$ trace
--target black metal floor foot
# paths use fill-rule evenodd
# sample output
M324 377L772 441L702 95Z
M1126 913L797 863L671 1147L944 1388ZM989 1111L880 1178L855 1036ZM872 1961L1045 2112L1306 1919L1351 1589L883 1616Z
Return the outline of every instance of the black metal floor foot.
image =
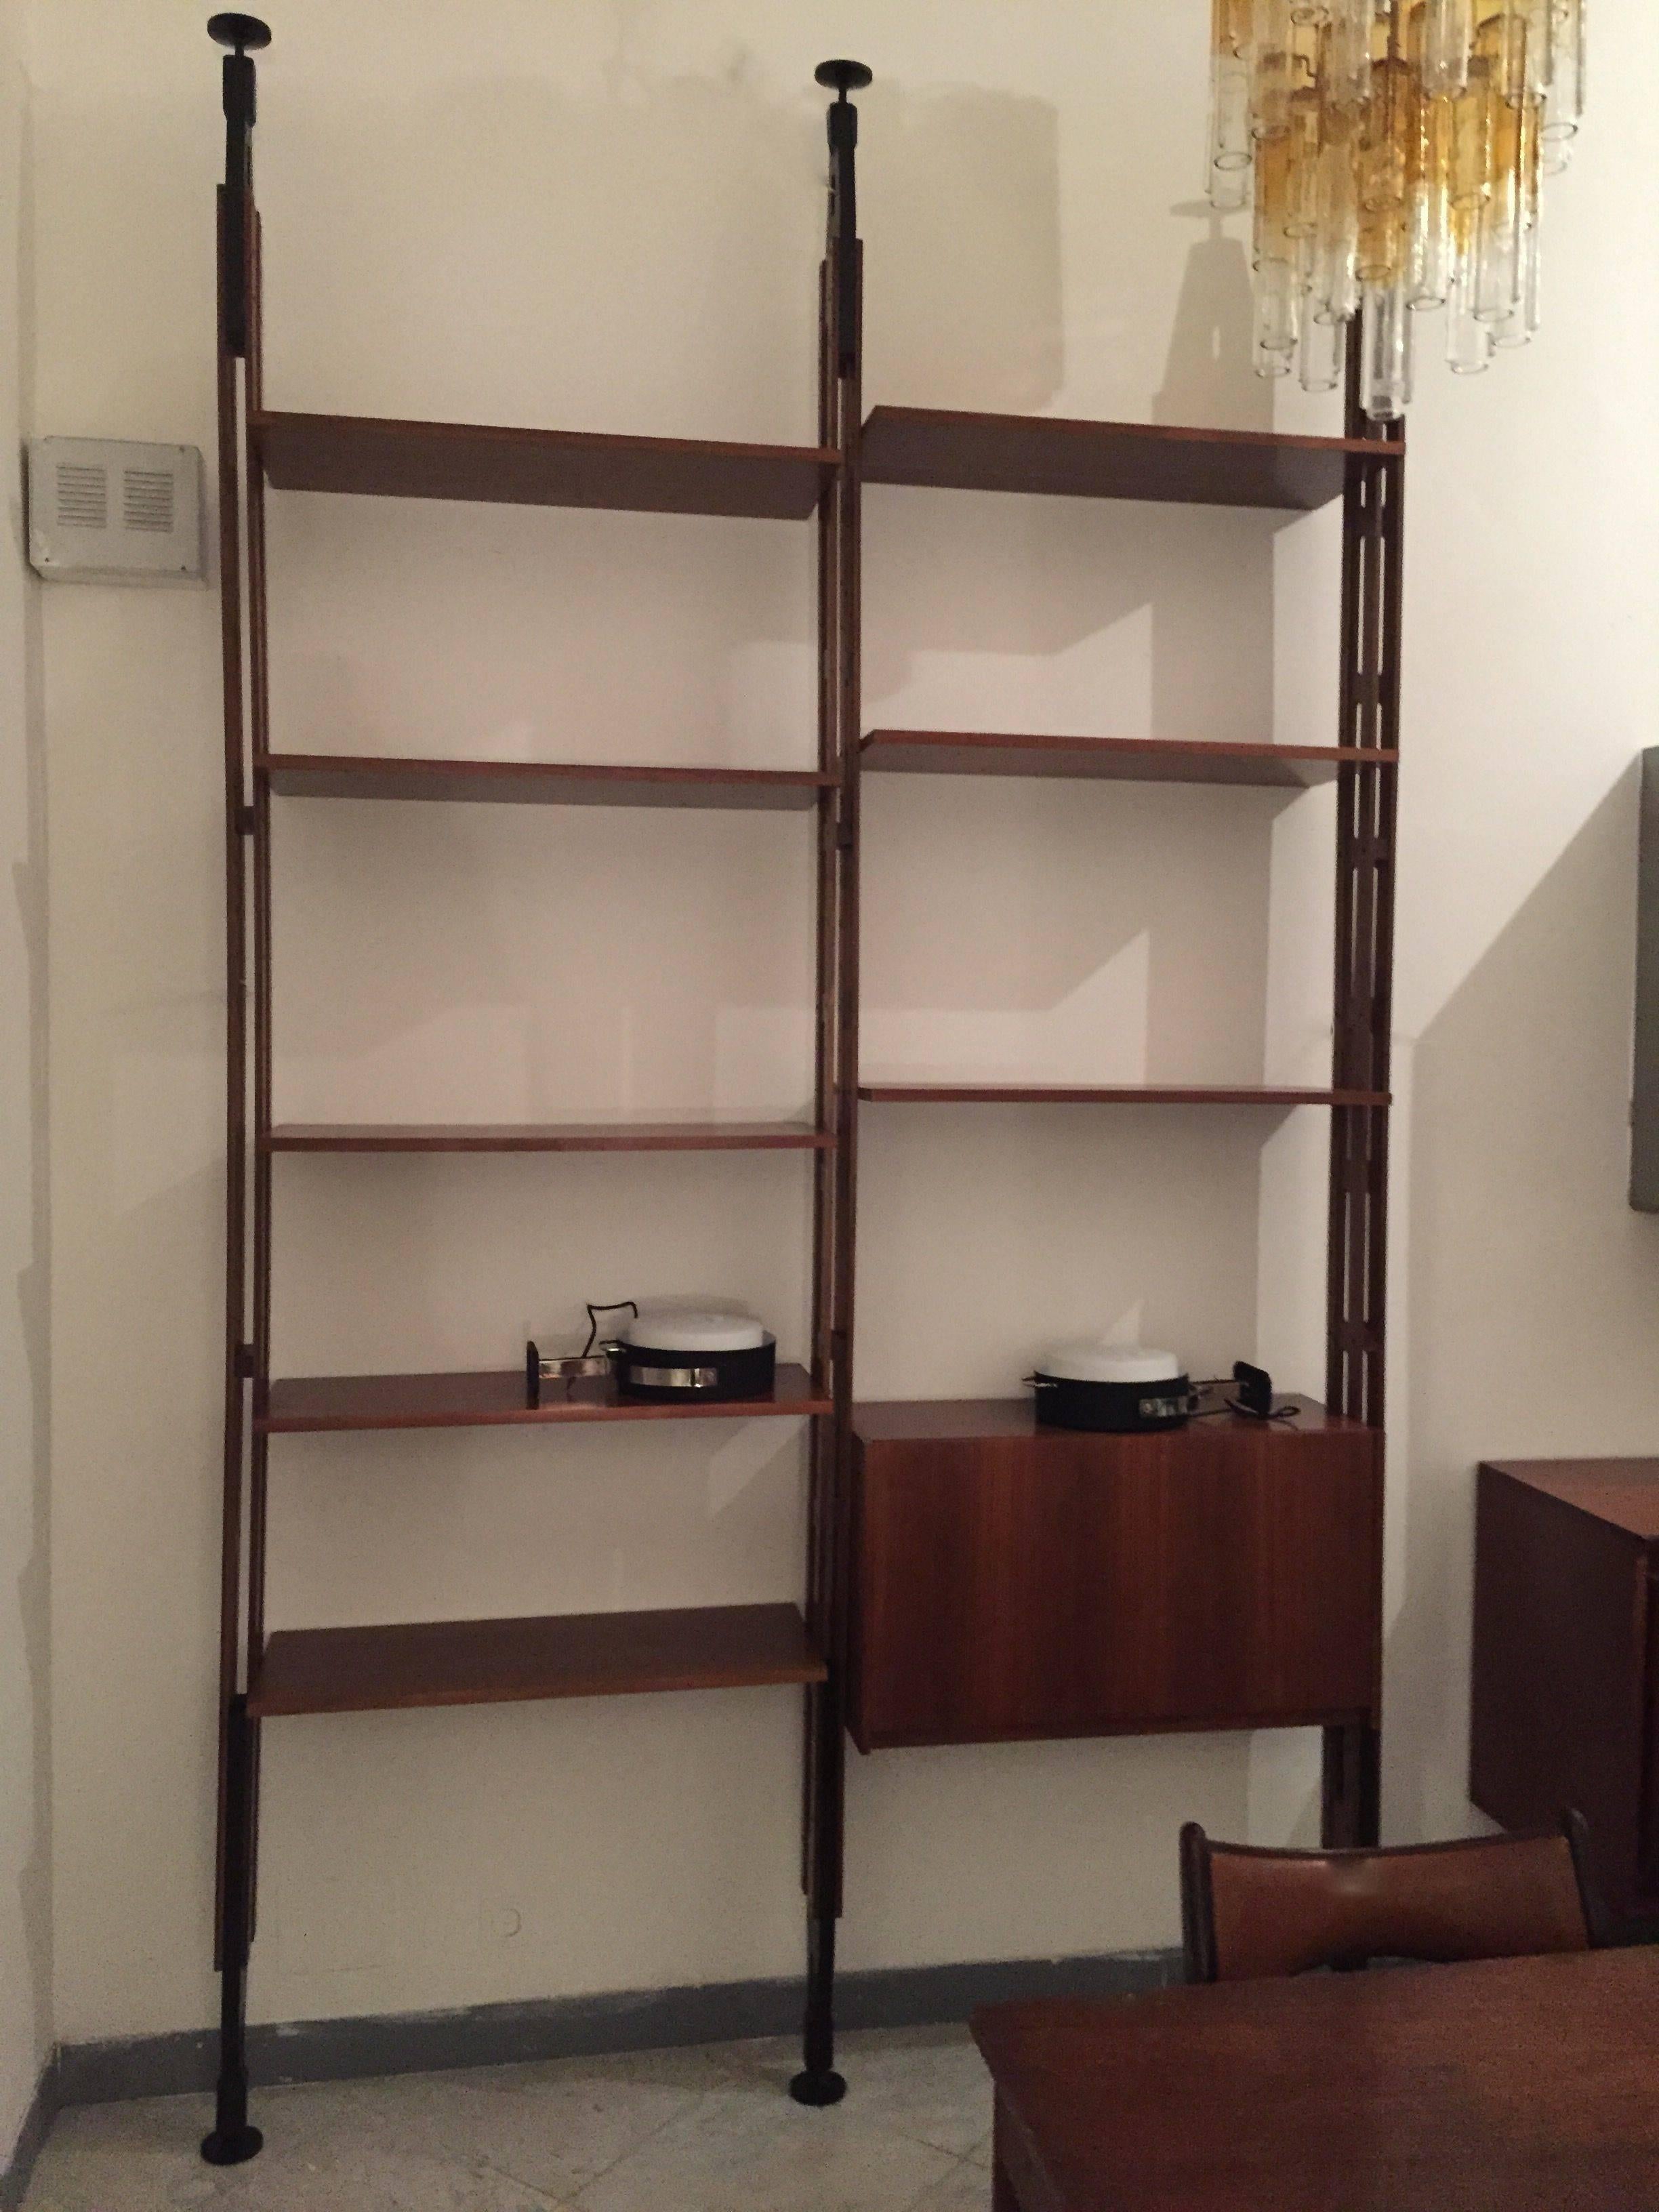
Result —
M790 2081L789 2094L798 2103L812 2107L826 2107L838 2103L845 2097L847 2086L843 2077L833 2069L807 2070L798 2073Z
M200 2154L207 2162L217 2166L231 2166L246 2162L257 2155L263 2147L263 2134L257 2127L246 2124L240 2128L228 2130L214 2130L203 2139Z

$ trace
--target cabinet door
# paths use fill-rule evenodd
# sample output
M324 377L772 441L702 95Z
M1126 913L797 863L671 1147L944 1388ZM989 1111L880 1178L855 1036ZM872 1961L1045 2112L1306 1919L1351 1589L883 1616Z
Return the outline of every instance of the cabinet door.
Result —
M856 1468L854 1613L850 1681L853 1734L861 1747L1104 1733L1312 1723L1375 1715L1379 1651L1380 1436L1358 1428L1305 1433L1198 1424L1163 1437L1108 1437L1056 1434L964 1441L869 1442Z
M1648 1711L1649 1552L1632 1533L1493 1466L1482 1466L1478 1477L1471 1715L1470 1795L1476 1806L1508 1829L1549 1826L1571 1806L1588 1822L1595 1874L1609 1902L1623 1911L1651 1901L1658 1868L1652 1834L1644 1834L1643 1801Z

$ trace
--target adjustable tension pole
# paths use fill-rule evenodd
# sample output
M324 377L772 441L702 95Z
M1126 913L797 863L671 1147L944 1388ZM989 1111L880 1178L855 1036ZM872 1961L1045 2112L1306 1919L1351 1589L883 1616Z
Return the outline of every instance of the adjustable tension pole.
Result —
M858 138L858 112L848 99L848 91L863 89L872 82L872 71L860 62L836 58L820 64L814 73L817 83L837 91L838 98L827 111L827 131L831 158L831 223L837 250L836 330L839 373L847 375L856 367L859 289L855 167L855 152Z
M222 1660L221 1826L217 1953L220 1972L220 2022L215 2122L201 2145L203 2159L217 2166L240 2166L262 2148L262 2132L249 2123L246 2051L246 1974L252 1925L258 1725L236 1686L237 1609L234 1590L226 1592L226 1657ZM214 42L231 49L222 63L223 109L226 120L226 174L220 233L220 451L229 483L222 512L222 544L229 542L222 586L226 598L227 742L234 744L240 725L232 720L230 685L240 686L243 620L237 591L240 479L234 465L234 372L227 373L224 356L246 358L248 346L249 240L252 218L251 136L256 109L255 65L249 54L270 44L269 27L252 15L214 15L206 27ZM240 1515L240 1429L228 1429L226 1511ZM253 1370L252 1346L237 1341L231 1355L236 1389ZM244 1066L234 1029L231 1083L234 1087ZM246 807L236 806L230 826L241 836L249 829ZM240 898L240 860L231 876L233 899ZM231 1324L239 1335L246 1316L240 1314ZM232 1236L240 1240L240 1223L233 1220Z
M832 386L822 392L821 435L843 450L831 505L825 509L820 560L827 563L820 617L829 727L836 732L832 756L847 762L846 722L856 694L854 617L857 551L857 483L846 448L856 442L860 359L860 280L855 178L858 114L848 95L871 84L873 72L861 63L844 58L824 61L815 71L816 82L838 95L826 113L830 173L826 244L834 287L826 305L834 339L834 360L823 362ZM841 1908L844 1772L844 1716L838 1678L813 1686L807 1706L806 1815L807 1963L802 2068L788 2083L791 2097L804 2106L831 2107L846 2095L846 2081L835 2067L834 1987L837 1917ZM814 1601L832 1656L840 1644L836 1623L842 1601L837 1491L841 1481L848 1347L848 1316L832 1291L829 1318L838 1423L834 1442L815 1462L814 1483L829 1488L818 1508L825 1520ZM833 832L836 853L843 866L855 840L851 789L844 787L836 809Z
M270 28L256 17L239 13L221 13L210 17L207 31L215 42L232 49L222 63L222 104L226 124L225 325L223 335L226 349L236 357L246 356L247 234L251 184L252 134L256 117L256 67L249 55L270 45Z
M202 2158L216 2166L238 2165L253 2158L263 2147L263 2133L248 2121L248 2077L246 2045L246 1978L250 1945L252 1888L253 1723L247 1714L246 1697L239 1696L232 1703L227 1742L228 1778L223 1914L222 1937L220 2047L214 2127L201 2143Z

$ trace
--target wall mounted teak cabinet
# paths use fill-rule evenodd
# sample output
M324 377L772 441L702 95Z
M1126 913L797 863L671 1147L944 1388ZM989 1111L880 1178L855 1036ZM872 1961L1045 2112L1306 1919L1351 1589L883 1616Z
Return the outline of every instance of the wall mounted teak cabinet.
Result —
M801 1691L806 1956L802 2103L835 2102L833 1999L848 1721L861 1747L1158 1729L1316 1725L1325 1729L1325 1831L1335 1841L1376 1833L1381 1421L1403 448L1363 422L1351 381L1346 435L1309 438L881 407L862 415L860 264L854 178L859 64L828 63L830 173L815 442L786 447L350 417L272 408L262 382L260 233L251 177L257 21L228 15L210 27L222 45L228 170L220 198L217 375L226 806L228 1164L216 1942L222 1997L217 2112L204 2154L221 2164L253 2156L244 2026L256 1875L262 1729L349 1711L782 1686ZM701 1155L795 1152L812 1194L808 1339L742 1416L808 1423L808 1506L798 1588L763 1604L283 1629L266 1623L270 1466L289 1436L732 1418L729 1406L642 1404L593 1379L546 1403L527 1402L523 1371L283 1374L272 1341L280 1185L319 1154L652 1152L695 1176ZM797 1121L281 1123L273 1112L273 814L341 800L805 811L813 817L817 930L812 1109ZM854 1164L860 1111L923 1113L943 1100L1319 1108L1331 1115L1327 1414L1307 1404L1272 1430L1223 1419L1158 1441L1037 1436L1028 1404L854 1407ZM860 794L866 771L1292 787L1334 782L1337 811L1334 1045L1329 1083L1297 1089L858 1082ZM339 756L271 724L265 505L269 495L459 501L796 521L811 526L817 554L817 758L811 770ZM1161 743L970 731L862 729L860 689L861 489L863 483L1305 511L1340 499L1344 519L1340 723L1332 746Z
M850 1730L860 1749L1070 1735L1315 1725L1358 1732L1375 1723L1380 1689L1381 1432L1299 1402L1295 1421L1268 1424L1224 1414L1162 1435L1095 1436L1037 1428L1024 1402L922 1402L860 1407L855 1415L848 1699Z

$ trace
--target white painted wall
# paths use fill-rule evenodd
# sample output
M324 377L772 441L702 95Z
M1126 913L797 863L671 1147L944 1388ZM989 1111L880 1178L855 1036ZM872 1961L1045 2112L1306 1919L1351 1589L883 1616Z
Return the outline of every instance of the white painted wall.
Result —
M39 700L39 605L26 562L19 445L31 410L28 106L19 9L13 0L0 0L0 2172L3 2172L50 2051L52 2033L51 1911L48 1869L47 1249L45 936L46 908L44 769Z
M878 70L862 106L871 400L1256 426L1243 259L1197 203L1206 88L1201 0L1102 10L984 0L270 1L276 43L261 69L260 198L266 222L267 390L275 405L696 435L810 438L823 158L812 64L851 52ZM1413 434L1388 1756L1389 1824L1403 1835L1457 1830L1472 1462L1480 1454L1638 1449L1659 1426L1655 1228L1622 1195L1634 821L1631 761L1655 731L1651 235L1659 31L1635 0L1604 0L1603 49L1631 52L1599 73L1582 165L1553 196L1550 327L1481 385L1427 374ZM210 594L55 589L45 605L53 904L54 1723L58 2032L72 2041L208 2018L219 1239L222 1223L216 609ZM805 1096L810 999L807 842L803 823L544 811L283 805L278 823L278 1111L290 1117L787 1109ZM785 1692L295 1722L269 1729L255 2009L266 2018L375 2010L794 1971L797 1706ZM1328 1010L1329 805L1316 797L893 781L866 801L866 1063L872 1067L1292 1079L1322 1066ZM276 498L272 518L277 742L293 747L556 758L805 762L813 740L809 532L769 525ZM1203 1369L1260 1346L1285 1381L1319 1382L1319 1117L870 1109L864 1128L860 1387L866 1395L1007 1389L1047 1339L1132 1322ZM1332 523L873 490L867 500L866 720L1287 739L1328 735L1335 700ZM792 1595L799 1541L800 1439L769 1423L617 1434L293 1440L273 1486L276 1625ZM806 1182L791 1159L279 1162L279 1365L509 1363L589 1297L706 1288L754 1299L798 1349ZM844 1955L850 1966L1156 1944L1176 1929L1175 1828L1194 1814L1219 1831L1310 1833L1315 1747L1305 1738L1008 1747L854 1761ZM211 443L211 197L221 148L215 59L192 10L46 0L35 9L41 428Z

